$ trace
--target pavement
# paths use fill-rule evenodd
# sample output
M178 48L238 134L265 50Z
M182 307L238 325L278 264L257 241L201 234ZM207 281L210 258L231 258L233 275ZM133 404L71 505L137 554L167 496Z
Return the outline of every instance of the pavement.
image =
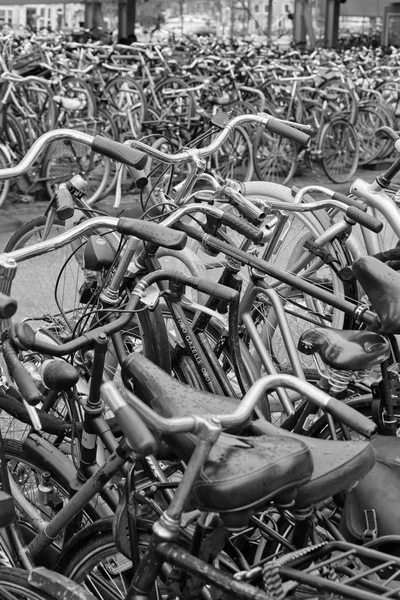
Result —
M48 202L42 199L26 202L26 197L20 194L11 191L0 209L0 252L7 240L17 229L30 220L45 213ZM348 193L351 182L343 184L334 184L321 173L307 171L303 171L293 179L291 185L297 187L301 187L312 184L324 186L330 189L344 193ZM113 216L123 212L127 217L134 201L131 196L127 198L123 198L119 209L113 209L114 197L111 195L96 204L97 208ZM377 174L385 169L387 165L380 164L360 168L357 172L352 181L359 177L371 183Z

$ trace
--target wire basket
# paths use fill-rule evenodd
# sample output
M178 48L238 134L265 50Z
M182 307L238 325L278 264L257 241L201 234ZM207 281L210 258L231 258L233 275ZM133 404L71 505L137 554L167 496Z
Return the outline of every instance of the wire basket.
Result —
M400 598L400 558L371 548L358 546L347 542L336 541L320 544L290 553L265 564L263 568L263 576L265 588L271 593L271 597L275 600L284 600L288 595L317 595L322 592L331 594L334 598L362 600L379 600L383 598ZM379 541L385 541L383 536Z
M48 69L48 60L45 54L41 48L37 47L28 53L15 56L10 60L9 68L15 72L22 76L45 74Z

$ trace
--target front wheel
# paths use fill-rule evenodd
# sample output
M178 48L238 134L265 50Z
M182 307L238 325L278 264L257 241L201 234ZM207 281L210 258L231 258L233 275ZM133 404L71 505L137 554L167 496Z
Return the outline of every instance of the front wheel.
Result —
M79 586L75 584L69 579L60 576L55 580L54 575L51 571L43 570L34 570L31 572L18 568L0 567L0 597L5 599L20 600L56 600L62 597L72 600L94 600L93 596L87 593Z
M251 180L254 171L253 146L249 135L247 131L244 127L237 127L235 129L212 157L211 162L211 169L214 174L224 182L227 178L243 182Z
M325 127L322 132L319 146L321 151L321 163L324 171L329 178L335 183L346 183L354 176L358 166L359 158L359 140L355 128L346 119L336 118L330 121Z
M96 524L90 525L71 540L60 555L54 568L58 572L68 577L92 593L99 600L105 599L110 600L120 600L125 599L133 574L132 562L120 549L115 542L112 530L112 520L104 519ZM137 545L140 556L146 551L150 537L150 526L145 522L137 522ZM156 593L155 597L162 599L168 597L167 590L159 577L155 583Z

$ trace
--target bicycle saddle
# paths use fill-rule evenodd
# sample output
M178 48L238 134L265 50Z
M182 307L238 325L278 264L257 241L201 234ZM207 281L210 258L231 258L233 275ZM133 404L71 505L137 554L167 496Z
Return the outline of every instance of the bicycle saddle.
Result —
M326 483L332 479L343 490L347 481L354 483L372 467L374 454L367 442L342 443L334 443L292 435L288 432L282 435L280 430L271 425L264 435L235 435L231 433L221 434L211 453L193 490L194 499L200 509L218 512L228 528L235 529L246 526L251 515L272 500L282 505L292 504L299 490L312 476L315 460L318 466L318 473L327 471L327 478L322 482L321 493L326 493ZM123 360L122 375L133 382L136 393L157 412L164 417L232 413L240 400L219 396L192 388L174 379L145 357L137 353L133 353ZM181 459L187 462L197 442L196 436L190 434L167 435L166 440Z
M367 256L358 259L352 264L352 269L357 279L367 295L373 308L376 312L381 325L381 332L388 334L396 334L400 333L400 274L384 263L373 257Z
M295 504L296 508L303 508L314 505L326 499L353 486L355 482L363 478L372 468L375 462L375 453L372 442L356 441L335 441L301 436L275 426L265 420L256 420L251 425L250 430L253 435L268 435L289 436L306 442L313 458L314 468L310 480L298 489Z
M390 345L386 338L379 334L367 331L351 330L341 330L318 327L304 332L300 337L298 343L298 350L304 354L319 354L324 363L335 369L342 370L359 370L370 369L386 360L390 354Z

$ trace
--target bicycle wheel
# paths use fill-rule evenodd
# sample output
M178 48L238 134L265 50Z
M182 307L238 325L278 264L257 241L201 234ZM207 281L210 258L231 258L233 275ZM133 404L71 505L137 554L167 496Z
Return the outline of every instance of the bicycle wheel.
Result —
M252 178L254 170L253 155L253 146L249 135L244 127L237 127L229 136L214 155L210 158L210 170L219 180L224 181L229 178L239 181L248 181Z
M359 140L355 128L346 120L339 118L334 118L325 126L321 134L319 145L321 152L321 163L324 171L329 178L335 183L344 183L350 180L354 175L357 169L359 157Z
M387 139L376 137L375 132L382 126L387 125L387 121L378 110L375 105L361 105L359 108L357 121L355 127L358 136L360 153L359 160L359 165L364 165L373 161L379 157L388 145Z
M21 501L18 495L13 494L16 507L16 514L26 541L30 540L35 533L35 524L26 509L24 502L28 501L42 520L46 522L53 518L68 502L71 495L70 484L76 477L77 473L73 462L65 455L48 443L36 436L29 438L23 443L17 440L3 438L3 444L5 456L10 477L17 485L25 501ZM43 551L37 559L38 563L50 568L63 544L62 534L60 533L48 549ZM81 527L110 513L109 509L105 511L100 504L94 500L85 507L81 522ZM44 481L52 491L45 496L41 492Z
M259 128L254 138L253 145L253 153L255 174L260 181L268 181L274 183L288 184L296 173L298 165L298 147L293 141L267 131L263 128Z
M323 210L311 213L290 212L287 222L281 222L282 216L274 214L271 218L272 231L269 244L262 257L269 262L288 272L293 272L296 263L308 254L303 245L308 241L312 241L326 230L329 225L329 218ZM302 332L316 325L341 329L348 325L348 320L342 312L293 288L269 277L265 280L277 291L283 302L291 333L296 344ZM295 274L332 293L339 298L356 299L357 295L355 283L341 281L336 271L347 265L349 260L345 248L336 240L324 247L335 261L328 265L319 257L309 254L301 268L296 268ZM277 316L268 302L259 301L254 307L253 317L261 333L265 345L269 348L278 370L291 371L291 364L278 325ZM265 182L249 182L244 184L244 193L248 198L273 199L285 202L292 202L293 198L290 188L277 184ZM304 369L315 373L316 369L314 359L309 356L301 355L301 361ZM279 234L275 239L273 231Z
M196 113L196 103L194 95L190 90L190 86L183 80L177 77L172 76L164 79L157 83L154 89L154 94L156 98L156 103L155 108L159 111L161 120L169 121L183 127L189 127L191 121Z
M57 110L53 97L52 89L45 83L36 78L32 77L14 84L12 94L14 110L19 116L30 119L34 119L39 126L41 134L54 128L56 124Z
M133 575L132 563L130 559L122 553L115 543L112 531L112 520L104 520L97 524L90 525L85 532L77 535L66 548L60 556L55 565L55 570L79 584L94 595L99 600L119 600L125 598ZM138 538L137 543L139 554L143 554L148 547L150 528L141 525L139 520L137 530ZM167 590L159 577L156 583L156 595L157 599L168 598Z
M97 113L96 98L90 85L79 77L72 76L62 77L55 95L60 97L62 109L60 109L61 119L57 126L69 126L70 120L90 118L95 117ZM62 103L63 98L68 100L72 100L76 102Z
M68 181L75 175L80 174L87 183L86 193L88 202L93 203L99 198L108 185L111 169L111 159L100 154L94 153L86 145L79 142L68 140L61 140L50 144L43 157L42 174L49 196L51 196L54 185ZM102 134L101 122L94 118L70 122L69 126L95 136Z
M146 99L141 88L133 79L122 76L118 76L110 81L104 89L102 98L107 104L107 110L110 112L119 132L120 141L127 139L138 139L141 134L142 126L146 113Z
M0 567L0 600L56 600L62 597L67 597L71 600L94 600L93 596L71 581L63 577L59 577L55 583L52 574L49 570L46 578L46 571L41 571L35 576L35 569L31 574L30 572L16 567L10 568L4 567Z

